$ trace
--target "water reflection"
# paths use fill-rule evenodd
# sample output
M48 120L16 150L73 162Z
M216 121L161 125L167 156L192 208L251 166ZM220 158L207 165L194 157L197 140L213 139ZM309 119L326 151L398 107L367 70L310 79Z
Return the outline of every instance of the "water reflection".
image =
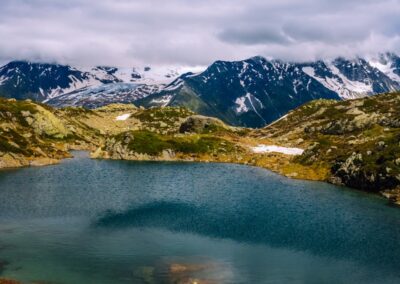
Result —
M56 166L0 172L0 259L7 261L0 265L0 276L8 276L23 280L44 279L64 283L107 283L220 283L266 283L270 282L333 283L343 282L390 283L400 279L400 213L398 209L389 207L379 198L321 183L290 180L261 169L225 164L141 163L91 160L81 157Z
M399 227L391 227L393 224L372 219L365 215L364 219L356 215L340 212L332 216L331 208L327 208L325 212L317 212L317 210L292 212L293 208L276 206L270 209L271 204L259 205L254 204L251 208L244 207L238 212L237 208L233 211L229 206L219 207L196 206L192 204L162 201L135 206L123 211L106 211L94 222L94 226L98 228L120 229L127 228L159 228L177 232L193 233L215 238L226 239L249 243L264 244L271 247L288 248L301 251L308 251L316 255L333 258L354 260L363 262L373 267L380 266L391 267L395 270L400 269L399 256L400 250L397 244L400 243L400 234ZM375 259L370 256L375 251L380 258ZM383 240L377 237L384 235L387 239ZM394 234L381 234L390 231ZM369 250L365 249L367 244Z

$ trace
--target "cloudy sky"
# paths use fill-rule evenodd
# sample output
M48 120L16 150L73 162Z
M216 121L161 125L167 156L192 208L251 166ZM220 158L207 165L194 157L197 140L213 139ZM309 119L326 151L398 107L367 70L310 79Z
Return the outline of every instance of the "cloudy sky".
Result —
M369 55L385 51L400 52L400 0L201 0L22 0L1 0L0 13L0 63L15 59L25 59L39 61L53 61L83 66L98 65L133 66L138 64L204 66L218 59L225 60L236 60L258 55L289 60L302 61L339 56Z

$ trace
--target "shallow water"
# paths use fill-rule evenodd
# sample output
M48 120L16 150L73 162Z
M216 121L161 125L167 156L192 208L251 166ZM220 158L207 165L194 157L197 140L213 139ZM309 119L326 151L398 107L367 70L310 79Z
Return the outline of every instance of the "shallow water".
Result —
M76 158L55 166L4 171L0 172L0 276L27 281L42 281L49 283L185 283L190 280L207 283L400 283L400 209L388 206L386 201L378 197L323 183L291 180L262 169L230 164L162 163L89 160L83 152L75 152Z

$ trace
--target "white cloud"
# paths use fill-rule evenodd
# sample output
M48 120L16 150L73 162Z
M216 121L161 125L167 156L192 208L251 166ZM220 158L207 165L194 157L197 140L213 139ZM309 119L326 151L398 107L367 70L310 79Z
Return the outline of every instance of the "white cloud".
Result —
M15 59L24 59L44 61L53 61L78 65L107 65L130 66L141 64L207 65L217 59L228 60L241 59L255 55L292 60L309 60L326 57L364 55L387 51L400 52L400 0L338 0L334 1L322 0L271 0L267 1L243 0L198 1L184 0L151 0L143 1L113 0L71 0L67 1L55 0L2 0L0 12L0 61L7 61Z

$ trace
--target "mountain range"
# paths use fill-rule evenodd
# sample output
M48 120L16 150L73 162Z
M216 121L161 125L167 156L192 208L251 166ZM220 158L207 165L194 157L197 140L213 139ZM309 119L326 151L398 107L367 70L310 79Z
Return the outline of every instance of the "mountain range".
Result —
M232 125L255 127L261 127L283 116L289 111L309 101L316 99L331 99L342 100L358 98L374 94L400 90L400 57L392 53L386 53L373 58L360 58L350 59L340 58L302 63L285 62L280 60L271 60L258 56L243 61L216 61L203 71L195 73L183 68L163 68L147 67L133 68L99 67L84 69L64 65L21 61L11 62L0 68L0 95L10 98L36 100L56 107L71 106L82 106L88 108L94 108L113 103L133 103L139 106L149 107L160 106L184 106L200 114L217 117Z
M66 105L83 106L88 108L92 108L116 102L123 102L128 103L159 91L165 86L180 75L182 71L178 68L173 69L165 68L152 68L147 66L139 68L122 68L99 66L87 69L83 68L77 68L65 65L42 63L36 63L24 61L14 61L5 65L0 68L0 94L7 98L26 99L31 99L35 101L51 104L57 106Z

